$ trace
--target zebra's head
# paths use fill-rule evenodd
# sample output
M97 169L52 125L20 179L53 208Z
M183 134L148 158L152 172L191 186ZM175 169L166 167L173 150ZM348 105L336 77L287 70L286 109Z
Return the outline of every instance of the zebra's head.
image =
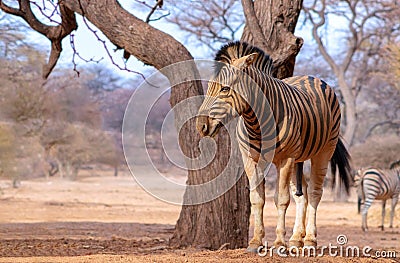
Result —
M220 128L234 118L240 116L248 106L247 102L244 98L246 91L243 90L244 85L243 84L246 80L247 75L243 71L255 62L260 53L250 53L252 54L245 55L237 59L233 59L228 63L219 62L215 77L209 81L206 97L199 110L196 122L196 126L201 136L208 136L213 137L218 134Z

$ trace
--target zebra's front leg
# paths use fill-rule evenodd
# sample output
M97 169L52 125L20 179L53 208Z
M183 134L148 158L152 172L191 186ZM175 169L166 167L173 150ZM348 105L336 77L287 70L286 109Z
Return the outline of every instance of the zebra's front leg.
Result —
M245 166L245 170L249 180L250 193L251 211L254 217L254 233L253 237L250 241L247 250L248 252L257 253L257 249L262 245L262 241L265 235L263 220L263 210L265 202L265 194L264 177L262 165L258 165L252 158L244 155L243 159Z
M294 171L294 158L288 158L277 165L278 175L275 194L274 199L275 203L278 213L277 225L276 230L276 239L274 242L274 247L286 246L285 237L286 233L285 224L285 219L287 207L289 206L290 201L289 188L291 175Z
M306 216L306 211L308 203L307 188L307 183L303 175L302 186L303 196L298 196L295 194L297 189L295 182L296 181L294 176L292 176L291 187L292 195L296 204L296 214L295 221L293 229L293 233L289 241L289 246L302 247L304 246L303 239L306 234L305 222Z
M395 212L395 210L399 197L400 196L395 196L392 198L391 205L390 222L389 228L393 228L393 220Z

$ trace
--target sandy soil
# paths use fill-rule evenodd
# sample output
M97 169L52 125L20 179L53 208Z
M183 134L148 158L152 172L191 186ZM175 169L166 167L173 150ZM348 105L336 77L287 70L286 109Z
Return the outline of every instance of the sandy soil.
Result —
M319 235L319 245L337 245L337 236L341 234L346 235L348 242L345 246L372 247L371 258L343 257L332 257L325 251L324 257L290 257L284 258L277 255L263 257L245 253L245 249L212 251L189 249L176 250L168 247L168 240L172 233L181 207L162 202L144 192L126 172L115 178L110 172L95 176L80 177L78 181L69 181L53 178L48 181L42 180L23 181L21 187L17 189L12 188L9 181L0 181L0 188L2 192L0 196L0 262L217 262L302 262L306 261L317 262L374 262L383 260L375 256L375 252L397 251L397 259L384 259L388 262L400 262L400 204L397 209L397 214L393 229L379 230L380 218L380 203L374 204L370 210L369 223L370 229L368 233L361 232L360 217L356 211L355 193L348 203L334 203L329 193L325 194L320 206L318 217ZM271 245L275 237L276 212L271 196L268 196L265 209L266 239ZM290 205L288 211L287 224L289 237L294 219L294 206Z

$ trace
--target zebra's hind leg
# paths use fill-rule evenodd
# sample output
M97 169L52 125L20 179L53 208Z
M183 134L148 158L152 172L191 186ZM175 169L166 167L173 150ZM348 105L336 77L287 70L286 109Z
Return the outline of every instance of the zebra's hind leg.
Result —
M363 232L368 231L368 226L367 222L368 210L372 204L373 200L375 200L375 196L376 197L374 193L368 193L365 198L364 206L363 204L361 215L362 213L362 230L365 231ZM363 189L364 193L366 192L366 189ZM365 187L365 186L366 185L362 186Z
M276 231L276 239L274 242L274 246L277 247L286 246L285 237L286 233L285 224L285 219L287 208L290 202L290 191L289 191L291 175L294 173L294 158L289 158L276 164L278 172L276 188L274 199L275 205L278 211L278 215Z
M382 200L382 214L381 214L382 216L381 225L380 227L383 232L384 230L384 224L385 216L386 204L386 200Z
M311 159L311 174L308 191L308 199L309 203L307 207L307 218L306 235L304 239L304 246L317 247L317 238L316 217L317 209L321 199L323 191L323 186L324 178L326 174L330 155L326 151L321 154L316 156Z
M294 225L293 230L293 234L289 240L289 246L292 247L292 246L299 247L303 247L304 244L303 239L305 237L306 231L305 224L307 204L308 204L307 186L307 182L305 180L303 175L302 184L302 188L303 196L296 196L297 187L294 181L295 181L294 176L292 176L291 187L292 195L295 201L296 205L296 216Z
M399 197L400 196L394 196L392 199L391 205L390 222L389 228L393 228L393 217L394 219L395 210Z

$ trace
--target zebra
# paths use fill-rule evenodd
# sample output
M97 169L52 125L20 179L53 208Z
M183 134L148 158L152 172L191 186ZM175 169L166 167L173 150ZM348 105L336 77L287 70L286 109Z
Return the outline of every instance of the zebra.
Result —
M331 159L331 168L334 175L338 166L341 180L348 193L350 181L350 157L339 135L341 114L338 101L332 88L322 80L309 76L300 76L288 78L282 81L272 76L272 59L260 49L243 42L236 41L223 46L215 55L215 76L210 79L205 99L199 109L196 121L196 127L202 137L206 136L214 137L222 126L234 118L241 116L236 127L236 134L246 174L249 180L251 209L254 216L254 233L246 251L257 252L265 235L263 220L263 208L265 203L264 172L268 162L272 160L278 171L274 200L278 213L276 232L275 247L286 246L285 237L285 214L290 201L290 190L296 203L296 218L292 235L288 242L290 246L317 246L316 231L316 212L323 191L322 187L328 164ZM302 175L303 161L311 159L311 177L306 181ZM296 185L302 189L303 195L297 190ZM302 181L299 185L296 177Z
M391 204L390 223L389 228L393 228L393 221L395 210L400 194L400 160L391 165L389 170L382 170L374 168L361 169L357 171L357 174L355 178L355 182L357 187L358 199L358 214L361 210L362 218L362 231L368 231L367 218L368 210L374 200L382 200L382 223L380 227L383 232L384 228L384 223L386 202L388 199L392 199Z

